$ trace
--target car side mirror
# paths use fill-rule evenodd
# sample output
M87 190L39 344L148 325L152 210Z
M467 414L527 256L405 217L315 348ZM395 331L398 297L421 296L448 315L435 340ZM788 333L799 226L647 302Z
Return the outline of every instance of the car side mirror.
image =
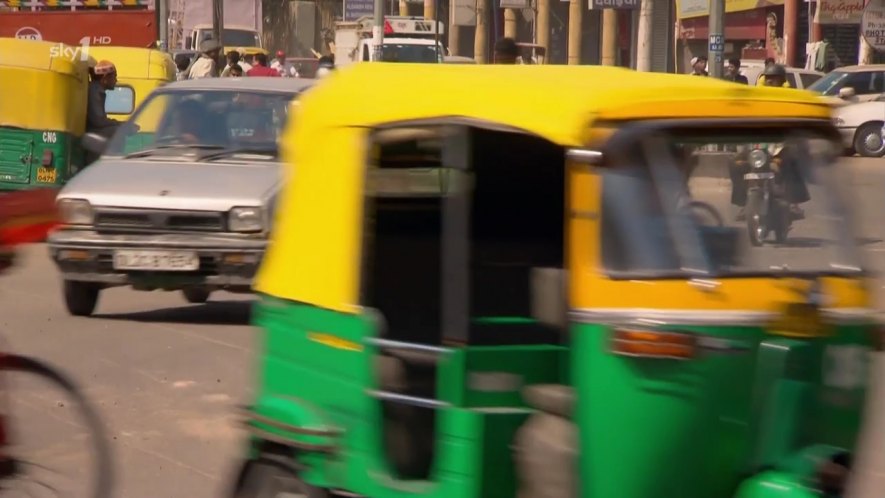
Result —
M851 87L844 87L840 89L838 94L840 98L845 99L847 99L855 96L856 94L855 89Z
M82 137L81 141L83 148L89 151L99 155L103 154L107 146L108 141L107 138L99 134L93 133L87 133Z

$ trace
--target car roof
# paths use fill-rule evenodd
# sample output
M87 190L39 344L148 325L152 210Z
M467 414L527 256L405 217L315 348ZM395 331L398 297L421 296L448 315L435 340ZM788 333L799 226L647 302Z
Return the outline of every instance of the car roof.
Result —
M844 66L836 68L832 71L837 72L858 72L881 71L885 71L885 64L871 64L867 65L860 65Z
M269 77L246 77L244 78L204 78L179 81L168 84L163 88L170 90L186 89L191 90L246 90L280 92L302 92L314 84L314 80L295 78Z

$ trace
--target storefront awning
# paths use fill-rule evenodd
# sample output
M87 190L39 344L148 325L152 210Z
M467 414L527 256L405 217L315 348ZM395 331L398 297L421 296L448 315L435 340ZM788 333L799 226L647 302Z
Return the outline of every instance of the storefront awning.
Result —
M709 15L709 0L676 0L677 14L678 19L682 20L701 17L705 17ZM725 0L725 12L730 13L748 11L771 6L784 5L785 0Z

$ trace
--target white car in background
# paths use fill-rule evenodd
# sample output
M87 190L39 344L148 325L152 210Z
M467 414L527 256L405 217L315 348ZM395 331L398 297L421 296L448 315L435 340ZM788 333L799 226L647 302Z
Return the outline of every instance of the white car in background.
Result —
M791 88L802 89L807 89L826 75L823 73L802 68L790 67L786 67L787 73L787 81ZM748 85L755 86L760 76L764 70L764 61L749 60L741 62L741 73L748 78Z
M881 96L873 101L850 104L833 107L833 114L835 123L843 138L843 142L847 150L852 150L863 157L885 157L885 96Z

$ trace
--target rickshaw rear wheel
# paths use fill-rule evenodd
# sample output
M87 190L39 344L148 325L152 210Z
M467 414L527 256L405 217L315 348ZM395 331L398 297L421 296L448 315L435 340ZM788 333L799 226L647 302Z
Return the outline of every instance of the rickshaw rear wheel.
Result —
M246 462L235 487L233 498L329 498L330 494L327 490L309 485L299 478L297 474L291 467L280 460L282 458L289 458L282 455L263 455L257 459Z
M188 303L195 304L199 304L206 303L210 297L211 293L208 289L196 287L189 287L182 290L184 296Z
M69 280L65 280L63 288L64 296L66 307L69 313L74 316L90 316L94 311L96 307L101 289L97 285L92 283Z

